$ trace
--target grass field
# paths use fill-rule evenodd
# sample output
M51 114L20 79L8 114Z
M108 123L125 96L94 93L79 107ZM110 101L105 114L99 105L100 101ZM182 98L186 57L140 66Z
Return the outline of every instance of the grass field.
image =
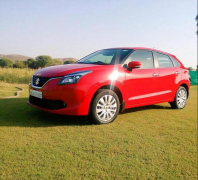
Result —
M192 86L189 99L186 107L182 110L172 110L168 103L130 109L119 115L114 122L106 125L94 125L87 121L86 117L76 117L55 115L47 113L31 107L26 104L28 97L27 85L20 85L26 90L21 93L19 98L7 99L0 99L0 179L86 179L166 179L170 180L175 179L183 179L192 180L197 179L197 86ZM16 86L11 84L7 85L11 89Z

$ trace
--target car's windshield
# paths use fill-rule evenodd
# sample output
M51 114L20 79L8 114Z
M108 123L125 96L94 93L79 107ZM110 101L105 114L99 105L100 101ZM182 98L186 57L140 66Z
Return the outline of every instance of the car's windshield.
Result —
M90 64L108 65L111 64L120 64L123 59L133 50L131 49L103 49L105 50L100 50L89 55L83 58L78 61L77 62L77 63Z

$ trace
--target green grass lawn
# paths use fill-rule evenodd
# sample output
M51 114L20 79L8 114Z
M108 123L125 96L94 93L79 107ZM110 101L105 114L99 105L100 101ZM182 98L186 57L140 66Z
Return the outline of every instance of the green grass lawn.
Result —
M168 103L130 109L119 115L114 122L106 125L94 125L88 122L85 117L76 117L55 115L44 112L27 105L28 95L28 85L20 85L26 90L21 93L19 98L7 99L0 99L0 179L86 179L166 179L170 180L175 179L197 179L197 86L191 86L190 96L188 100L187 105L183 110L172 110ZM10 85L11 90L14 85Z
M5 97L15 96L17 91L21 91L17 88L15 88L21 86L26 87L28 86L17 84L13 84L5 83L0 81L0 98Z

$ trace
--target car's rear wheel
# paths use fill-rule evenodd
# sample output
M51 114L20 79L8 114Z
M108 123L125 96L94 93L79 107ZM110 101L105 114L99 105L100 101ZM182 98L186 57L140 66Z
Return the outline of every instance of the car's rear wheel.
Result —
M182 109L186 106L187 98L187 91L185 87L181 86L180 86L177 91L176 96L175 94L175 98L173 102L170 102L171 108L176 109Z
M90 116L96 124L106 124L111 122L114 121L118 114L119 113L120 105L119 99L116 93L110 90L104 89L100 89L102 90L98 90L92 102L90 109Z

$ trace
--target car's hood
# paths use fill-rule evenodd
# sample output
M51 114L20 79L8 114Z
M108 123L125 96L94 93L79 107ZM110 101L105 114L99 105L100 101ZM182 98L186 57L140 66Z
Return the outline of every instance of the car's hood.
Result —
M52 66L40 69L34 73L34 75L48 77L59 77L64 76L70 73L79 71L88 70L92 70L102 69L100 68L104 69L108 68L107 65L103 65L87 64L68 64L66 65L62 65Z

